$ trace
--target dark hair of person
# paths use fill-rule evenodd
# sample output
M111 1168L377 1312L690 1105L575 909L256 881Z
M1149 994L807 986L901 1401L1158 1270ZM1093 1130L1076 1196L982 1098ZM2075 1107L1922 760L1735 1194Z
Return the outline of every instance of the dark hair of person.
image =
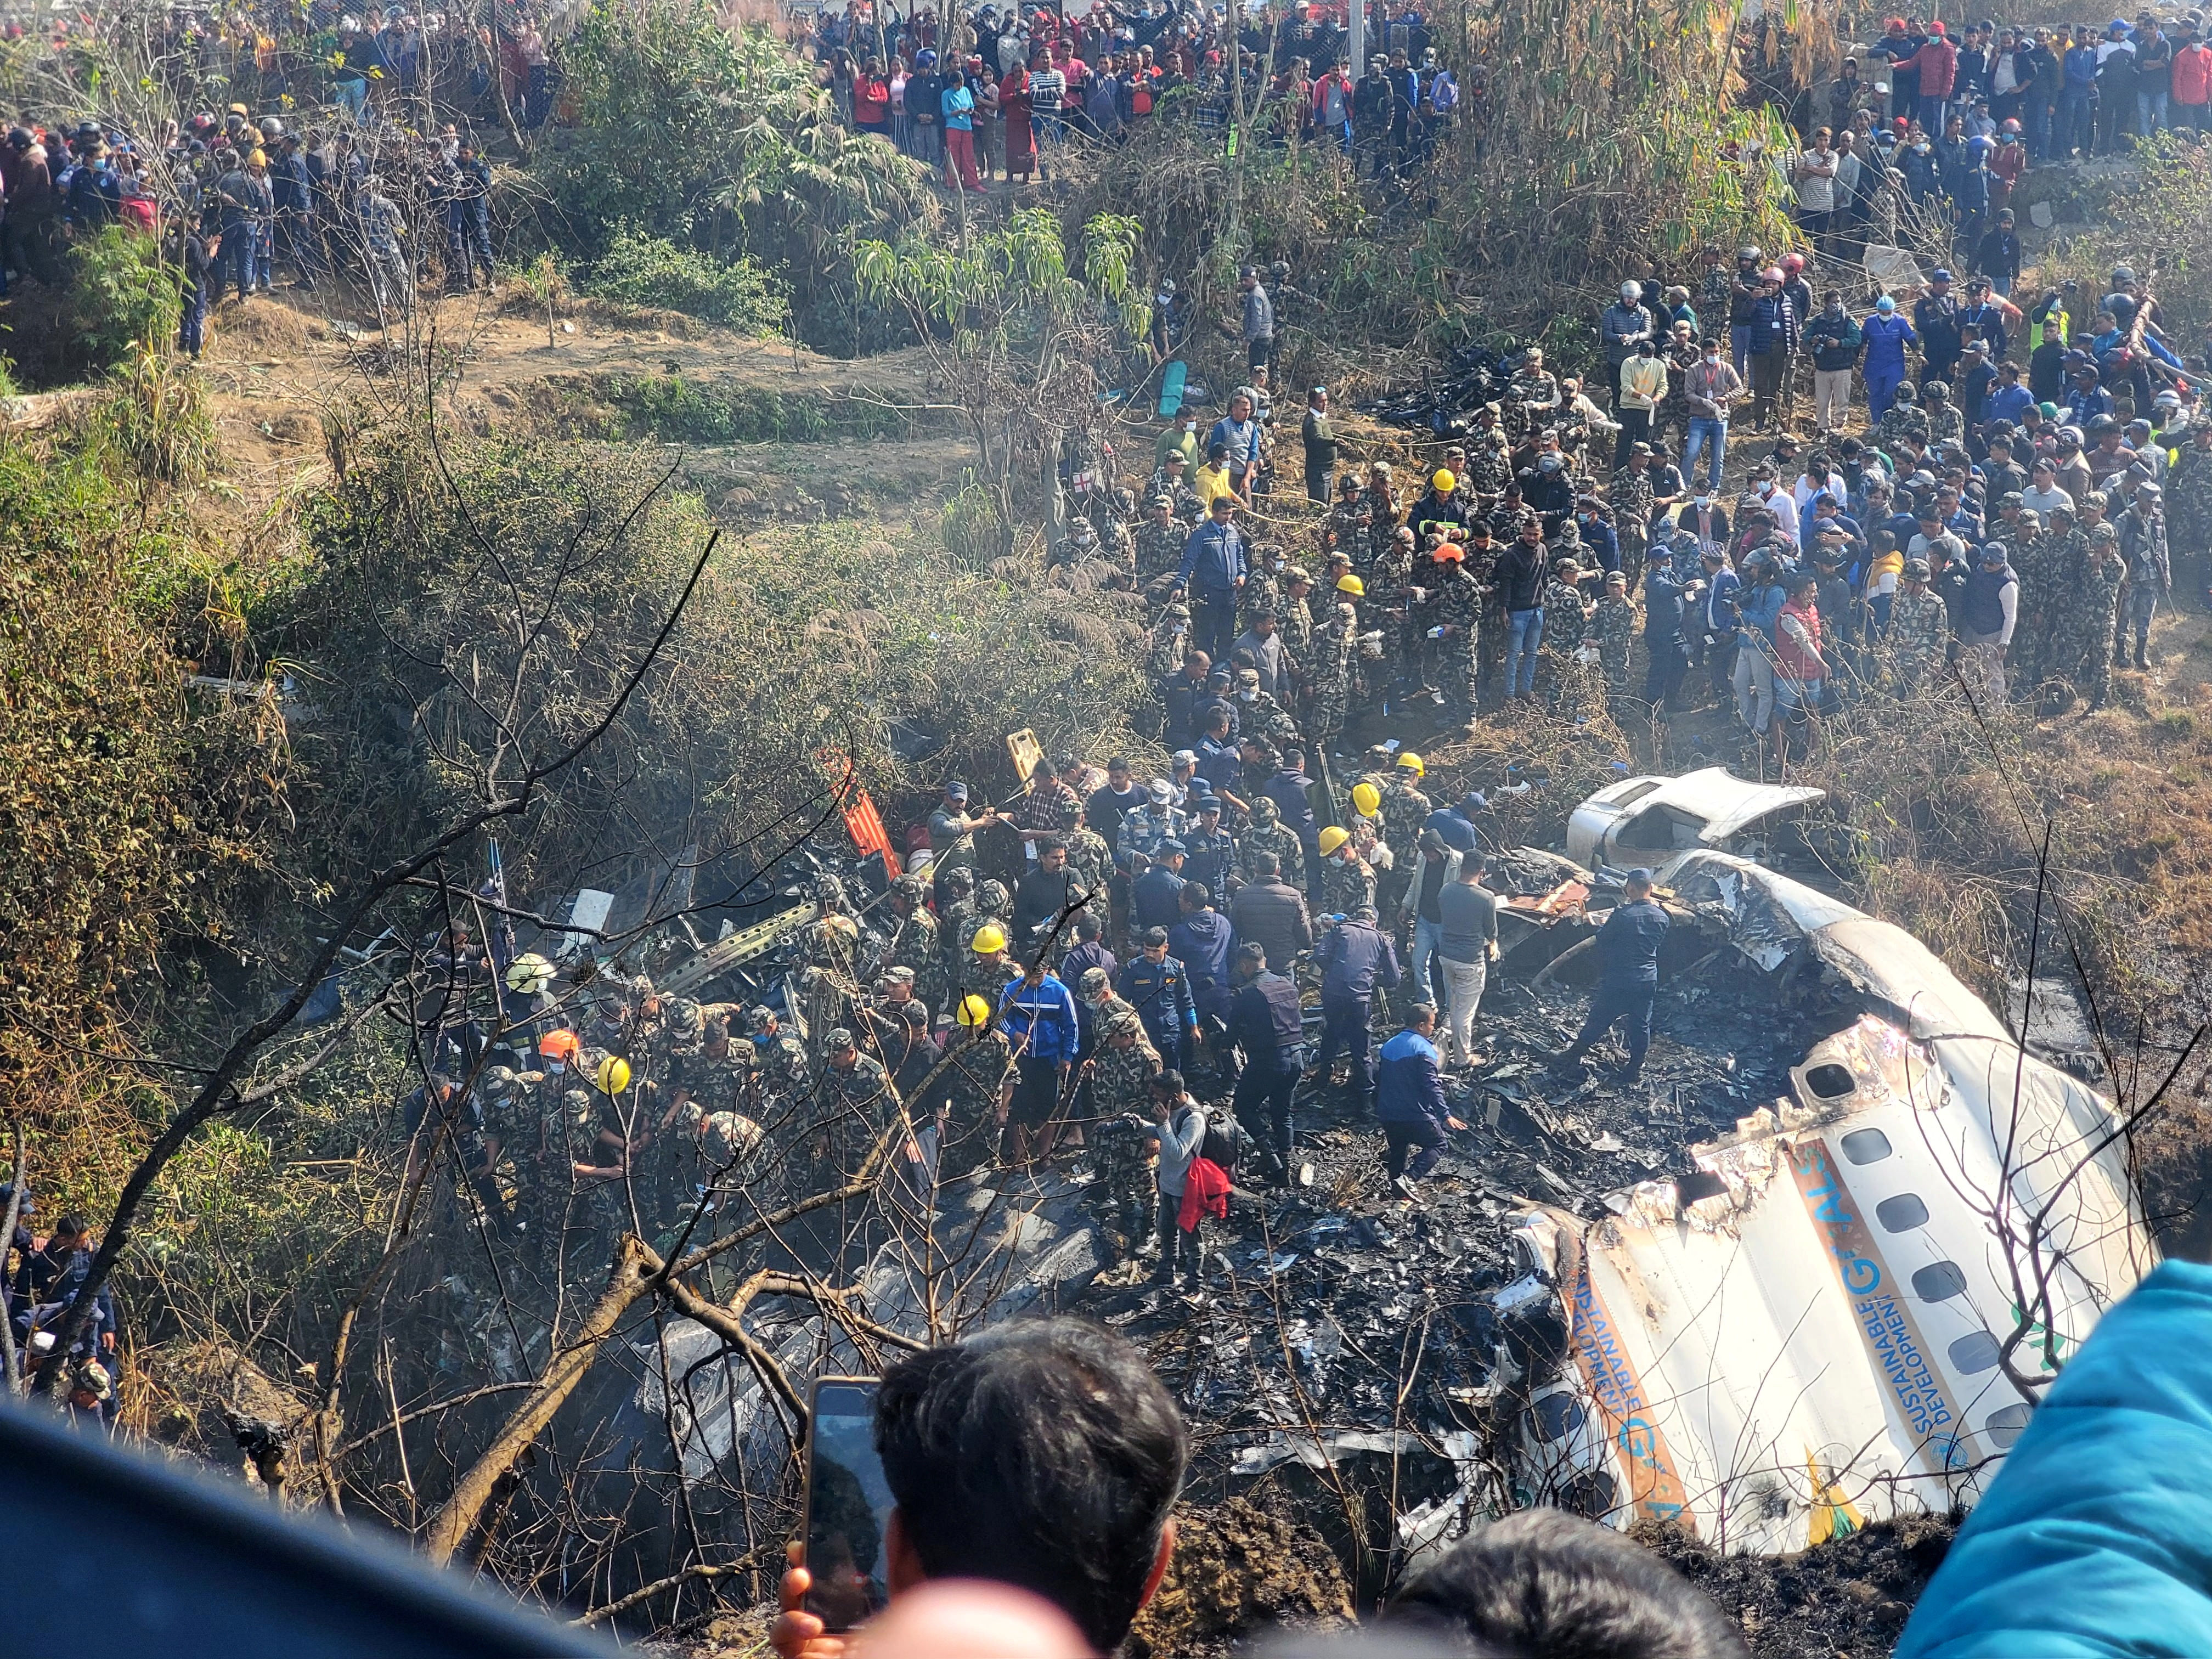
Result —
M1124 1639L1139 1610L1188 1456L1188 1436L1173 1400L1137 1347L1101 1325L1058 1316L999 1324L959 1344L912 1355L885 1374L876 1408L875 1440L906 1535L927 1577L983 1578L1025 1588L1061 1607L1099 1652L1110 1652Z
M1556 1509L1535 1509L1511 1515L1471 1535L1397 1595L1385 1613L1385 1624L1445 1637L1461 1651L1484 1659L1748 1659L1742 1638L1720 1608L1657 1556L1618 1532Z

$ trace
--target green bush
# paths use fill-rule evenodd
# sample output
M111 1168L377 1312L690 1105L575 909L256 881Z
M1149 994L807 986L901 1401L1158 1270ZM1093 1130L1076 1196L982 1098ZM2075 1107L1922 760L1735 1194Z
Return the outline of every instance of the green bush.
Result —
M784 302L769 275L748 257L725 261L625 225L617 229L584 288L588 294L621 303L674 310L750 334L775 332L787 314Z
M122 368L131 362L137 344L165 344L175 328L180 307L180 282L178 269L161 261L159 246L151 237L111 226L74 247L64 325L77 359L96 372Z

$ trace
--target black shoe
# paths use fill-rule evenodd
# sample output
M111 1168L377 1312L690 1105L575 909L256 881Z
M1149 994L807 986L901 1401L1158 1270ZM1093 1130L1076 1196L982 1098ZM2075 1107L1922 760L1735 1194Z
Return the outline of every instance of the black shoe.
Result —
M2148 672L2149 666L2147 659L2146 647L2142 643L2138 643L2134 656L2134 665L2137 670Z

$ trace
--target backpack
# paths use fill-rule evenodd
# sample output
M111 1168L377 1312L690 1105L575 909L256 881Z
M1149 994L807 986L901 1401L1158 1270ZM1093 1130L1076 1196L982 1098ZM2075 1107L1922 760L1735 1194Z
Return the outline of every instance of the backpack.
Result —
M1206 1127L1197 1154L1218 1166L1233 1179L1241 1161L1254 1152L1254 1140L1232 1112L1209 1112L1206 1116Z

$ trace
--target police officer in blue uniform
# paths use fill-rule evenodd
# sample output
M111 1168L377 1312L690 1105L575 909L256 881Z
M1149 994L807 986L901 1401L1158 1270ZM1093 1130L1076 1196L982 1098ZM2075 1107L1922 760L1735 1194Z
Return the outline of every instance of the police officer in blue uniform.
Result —
M1650 1044L1659 955L1670 926L1664 912L1652 897L1653 875L1648 868L1630 870L1624 881L1624 896L1596 934L1594 947L1601 964L1600 980L1586 1018L1575 1042L1552 1061L1559 1070L1579 1064L1588 1050L1617 1024L1622 1028L1628 1059L1615 1079L1625 1084L1638 1078Z

